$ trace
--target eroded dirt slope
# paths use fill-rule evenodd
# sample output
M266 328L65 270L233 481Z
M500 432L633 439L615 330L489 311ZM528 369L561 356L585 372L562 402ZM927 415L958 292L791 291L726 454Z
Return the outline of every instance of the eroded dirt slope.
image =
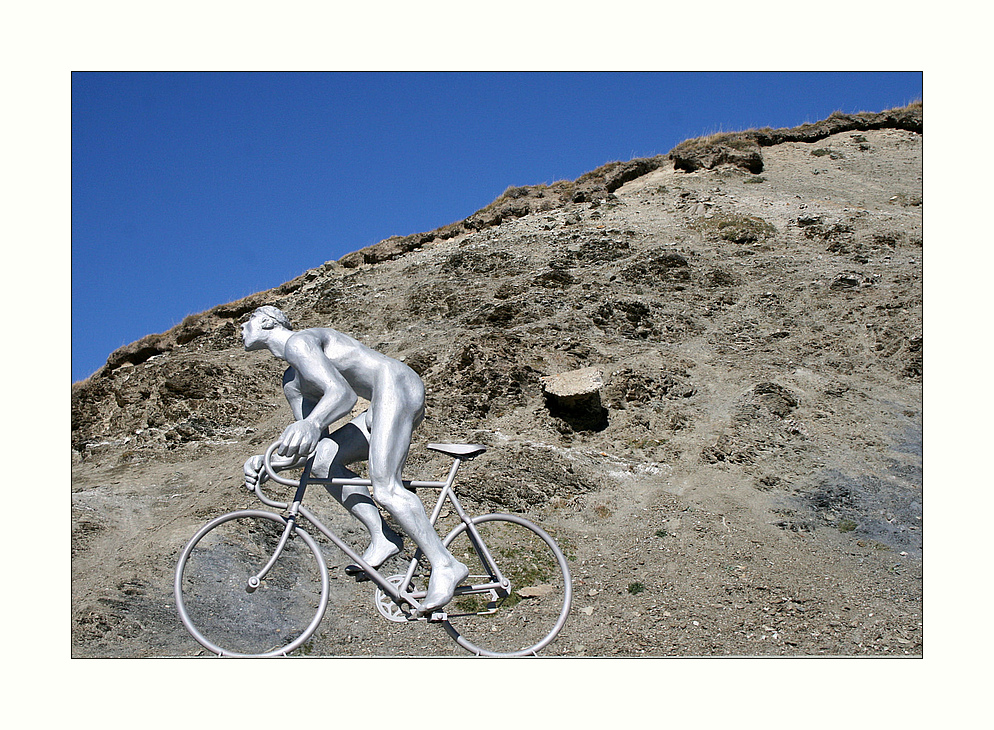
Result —
M95 377L73 387L72 654L81 657L186 656L201 652L176 619L171 584L176 557L190 534L211 516L254 503L241 487L241 463L278 436L290 417L278 387L282 367L265 353L244 353L237 338L239 321L262 302L282 307L298 327L332 326L412 365L428 387L428 418L415 437L408 472L414 477L440 478L448 465L423 447L430 441L480 442L490 449L465 467L460 491L476 509L522 512L557 536L571 560L576 598L570 622L546 654L576 656L819 654L920 654L922 650L922 140L919 105L916 123L867 128L830 127L813 138L795 135L758 148L762 164L712 155L692 171L664 157L609 166L576 182L509 190L495 205L444 231L394 241L319 267L283 286L190 318L179 327L117 351ZM346 580L331 548L333 605L307 652L332 655L462 655L437 627L387 624L372 610L371 587ZM585 367L602 369L604 420L553 416L542 396L540 377ZM329 503L321 507L348 535L355 530Z

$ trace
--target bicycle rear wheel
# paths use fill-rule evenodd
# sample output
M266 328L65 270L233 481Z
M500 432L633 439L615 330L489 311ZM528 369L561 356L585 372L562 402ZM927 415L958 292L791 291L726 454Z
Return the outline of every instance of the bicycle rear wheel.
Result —
M481 593L459 593L446 607L447 618L442 625L458 644L472 653L487 656L518 656L533 655L552 641L564 625L571 605L572 593L571 578L566 558L550 536L528 520L510 514L490 514L474 518L473 523L503 576L511 581L509 596ZM463 585L480 585L495 580L494 572L485 562L471 540L467 526L461 523L443 542L456 558L470 566L470 575Z
M267 564L275 553L288 523L281 515L261 511L243 510L218 517L202 527L184 548L177 566L174 589L178 612L183 623L197 641L212 652L224 656L282 656L297 648L313 634L324 615L329 593L327 569L319 547L310 535L295 526L276 562L253 590L250 582Z

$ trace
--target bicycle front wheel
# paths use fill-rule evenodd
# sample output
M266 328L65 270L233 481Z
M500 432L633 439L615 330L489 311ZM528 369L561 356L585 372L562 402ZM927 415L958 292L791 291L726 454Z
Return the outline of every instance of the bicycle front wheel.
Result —
M565 623L571 606L572 592L571 578L566 558L550 536L528 520L510 514L491 514L473 518L473 522L493 561L511 585L507 596L498 591L458 592L446 608L447 618L442 625L458 644L472 653L487 656L517 656L534 655L553 640ZM470 566L470 574L464 584L480 586L496 580L495 571L474 543L465 524L461 524L443 542L454 557Z
M174 589L178 612L183 623L197 641L212 652L224 656L282 656L300 647L315 631L327 607L329 587L326 565L318 546L311 536L296 526L292 529L279 556L261 580L254 581L275 554L287 528L288 521L280 515L262 511L243 510L218 517L202 527L184 548L177 566Z

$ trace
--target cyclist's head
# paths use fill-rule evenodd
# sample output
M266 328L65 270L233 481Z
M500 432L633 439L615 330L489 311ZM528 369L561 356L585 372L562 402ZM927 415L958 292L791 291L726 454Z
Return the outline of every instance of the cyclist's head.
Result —
M287 316L280 310L272 306L267 305L257 308L253 313L253 315L257 314L261 315L261 320L260 324L263 329L272 329L278 326L287 329L292 329L291 323Z

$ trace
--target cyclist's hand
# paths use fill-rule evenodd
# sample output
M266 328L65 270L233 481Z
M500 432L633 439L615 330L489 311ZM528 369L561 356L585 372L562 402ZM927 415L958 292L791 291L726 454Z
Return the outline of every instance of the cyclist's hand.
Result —
M303 457L307 456L316 448L321 437L321 429L311 422L304 419L291 424L285 429L281 438L281 443L277 451L278 455L291 457L298 456Z
M260 482L260 479L264 469L263 464L263 455L251 456L245 463L243 469L245 477L245 486L249 491L253 491Z

